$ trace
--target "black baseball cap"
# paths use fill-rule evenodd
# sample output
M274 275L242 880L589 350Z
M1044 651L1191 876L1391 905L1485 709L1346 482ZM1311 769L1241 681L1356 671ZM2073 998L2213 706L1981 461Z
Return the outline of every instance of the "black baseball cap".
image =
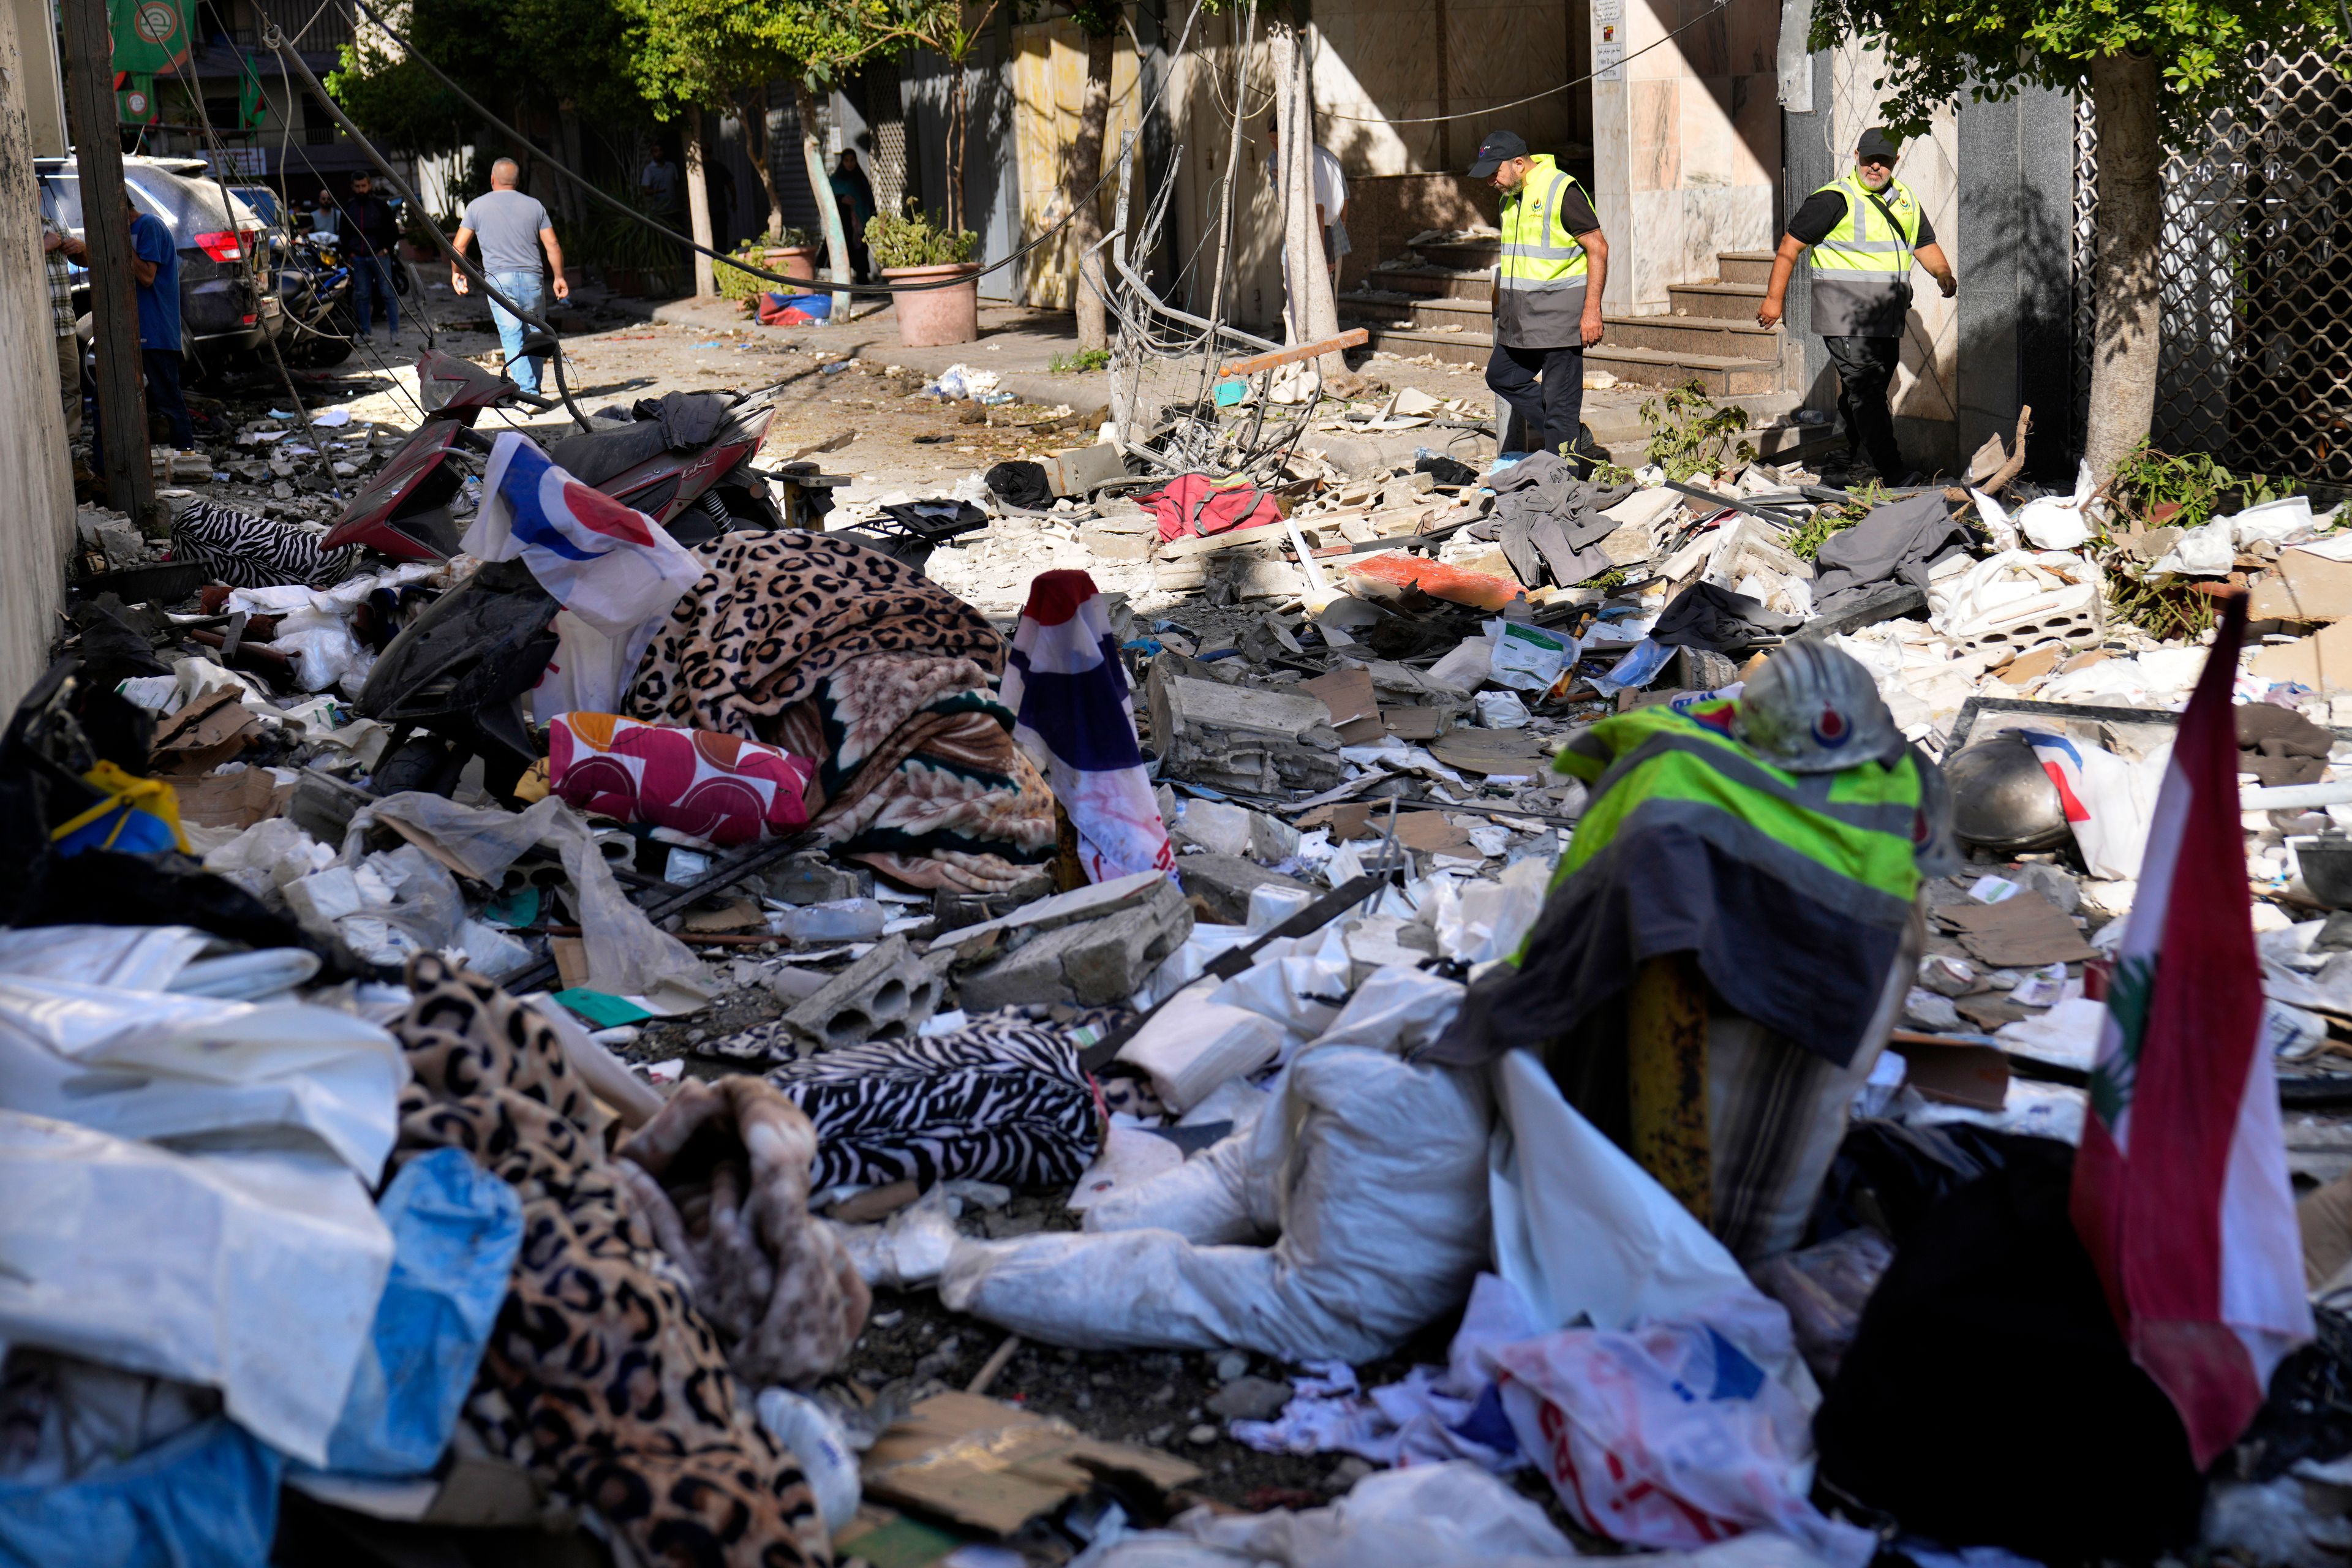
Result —
M1860 158L1881 160L1891 163L1899 153L1899 142L1889 134L1883 127L1872 127L1863 132L1857 142L1856 152Z
M1471 177L1483 178L1492 175L1503 162L1528 155L1528 146L1520 135L1506 131L1490 132L1478 147L1474 163L1468 172Z

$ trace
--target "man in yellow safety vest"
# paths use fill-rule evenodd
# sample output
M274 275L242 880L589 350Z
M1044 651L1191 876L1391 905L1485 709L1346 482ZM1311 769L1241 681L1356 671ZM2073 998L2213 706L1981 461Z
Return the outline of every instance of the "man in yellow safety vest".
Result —
M1502 247L1493 293L1494 344L1486 383L1525 425L1531 448L1562 454L1577 441L1582 394L1583 350L1602 341L1601 302L1607 270L1608 247L1591 201L1577 181L1548 154L1530 155L1524 139L1507 131L1486 136L1469 172L1473 178L1491 178L1501 196ZM1498 429L1504 446L1510 432Z
M1884 129L1871 128L1859 137L1853 170L1814 192L1791 217L1778 250L1758 322L1770 328L1782 320L1785 291L1798 258L1811 248L1812 328L1822 336L1840 379L1840 400L1852 464L1865 456L1882 480L1893 486L1912 478L1895 440L1888 398L1912 298L1909 276L1915 260L1934 277L1946 299L1956 294L1957 279L1916 195L1893 175L1899 145Z

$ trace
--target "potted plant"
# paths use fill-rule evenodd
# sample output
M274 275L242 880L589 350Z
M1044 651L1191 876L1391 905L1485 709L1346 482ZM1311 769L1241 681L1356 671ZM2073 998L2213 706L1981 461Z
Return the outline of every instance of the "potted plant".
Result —
M878 213L867 225L864 237L877 269L892 284L944 282L948 285L893 296L901 344L909 348L967 342L977 339L977 264L973 261L979 237L970 230L950 230L912 207L905 217Z
M768 270L796 279L815 279L814 259L818 247L812 233L797 226L770 231L754 245L748 241L738 253L757 260ZM756 248L759 256L750 254Z

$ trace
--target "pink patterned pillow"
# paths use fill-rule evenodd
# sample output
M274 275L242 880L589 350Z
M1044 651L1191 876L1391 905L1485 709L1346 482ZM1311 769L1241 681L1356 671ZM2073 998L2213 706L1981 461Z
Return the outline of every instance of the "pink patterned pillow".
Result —
M553 793L578 809L622 821L652 823L729 847L798 828L808 821L804 795L814 767L811 762L761 743L719 732L649 724L606 713L577 712L557 716L551 726L550 782Z

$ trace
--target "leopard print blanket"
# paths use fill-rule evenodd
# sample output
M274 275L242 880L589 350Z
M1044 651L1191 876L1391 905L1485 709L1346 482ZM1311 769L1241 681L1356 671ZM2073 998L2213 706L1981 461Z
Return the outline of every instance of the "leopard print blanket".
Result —
M402 1095L398 1161L443 1146L457 1147L515 1187L523 1203L524 1239L512 1280L465 1410L467 1426L488 1448L521 1465L552 1489L596 1510L646 1563L671 1568L787 1568L831 1563L828 1535L812 1492L795 1460L760 1426L710 1326L696 1309L632 1196L620 1163L604 1153L608 1120L542 1020L486 980L427 953L409 963L410 1008L394 1027L415 1079Z
M996 892L1017 885L1054 853L1055 828L1052 792L1011 737L1013 716L994 697L1005 659L1004 641L975 609L880 552L818 532L727 535L697 551L706 574L681 599L639 667L628 706L631 717L744 735L818 761L809 796L811 825L828 844L913 887Z

